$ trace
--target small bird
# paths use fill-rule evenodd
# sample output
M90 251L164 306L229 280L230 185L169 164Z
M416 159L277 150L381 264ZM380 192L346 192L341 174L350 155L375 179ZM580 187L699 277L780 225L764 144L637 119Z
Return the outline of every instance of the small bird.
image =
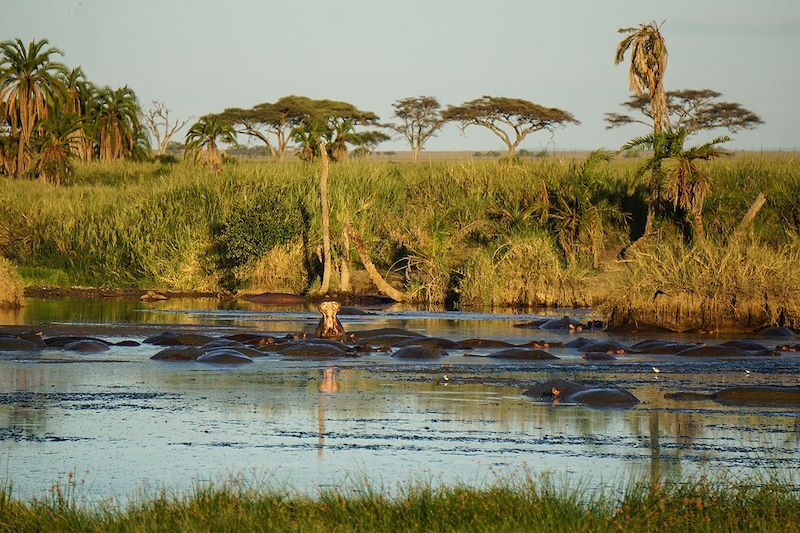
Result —
M443 378L445 381L449 381L449 377L445 374L444 373Z
M652 370L657 374L658 374L662 371L660 369L656 367L652 367Z
M748 375L752 374L750 373L752 372L748 369L745 369L745 373Z

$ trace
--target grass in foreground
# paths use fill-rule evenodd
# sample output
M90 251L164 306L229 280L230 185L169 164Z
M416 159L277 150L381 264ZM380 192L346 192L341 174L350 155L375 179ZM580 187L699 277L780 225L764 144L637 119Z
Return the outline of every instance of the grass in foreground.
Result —
M163 494L136 502L125 508L111 504L84 509L58 490L48 501L23 502L12 499L8 491L0 493L0 529L12 531L477 531L800 531L800 497L794 485L781 482L720 484L704 480L655 486L644 484L630 486L620 498L601 491L587 495L576 489L557 489L551 483L528 480L517 483L503 483L483 489L468 488L463 486L436 488L423 484L410 485L393 498L371 488L323 491L316 499L280 491L259 491L238 483L199 489L184 497L173 497Z

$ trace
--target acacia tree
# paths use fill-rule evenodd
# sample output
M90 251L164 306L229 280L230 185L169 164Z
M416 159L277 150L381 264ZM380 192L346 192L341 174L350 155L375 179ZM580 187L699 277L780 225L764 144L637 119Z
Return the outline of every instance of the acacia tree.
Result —
M654 22L642 24L637 28L620 28L619 33L628 34L618 45L615 56L615 65L624 62L626 52L630 51L629 87L637 97L647 94L653 120L653 133L658 135L665 127L669 128L669 117L664 84L664 78L667 65L667 51L664 38L660 32L660 26ZM648 201L648 209L644 233L646 236L652 232L655 219L656 205L661 194L661 187L663 176L657 162L652 171L651 189Z
M280 98L274 103L264 103L258 104L249 109L235 108L226 109L216 116L221 120L234 126L239 133L253 137L261 141L265 144L270 155L276 157L280 162L284 159L289 143L292 139L292 132L302 124L314 111L314 101L307 97L291 95Z
M494 133L506 144L508 157L513 157L521 142L531 133L543 130L553 132L555 128L569 123L580 124L571 113L560 109L547 107L522 99L486 96L456 106L449 106L442 115L444 120L458 122L462 131L473 125L485 127Z
M299 154L302 159L310 160L320 156L320 140L324 140L329 157L333 161L341 161L347 158L349 152L348 145L357 146L374 146L390 137L379 130L368 130L356 131L357 127L378 125L379 118L375 113L360 110L350 103L324 99L326 100L310 100L310 107L298 126L291 133L293 140L298 144Z
M11 136L17 139L15 175L20 176L27 170L28 154L26 147L38 122L46 119L49 113L57 104L65 91L59 77L67 74L67 66L53 60L52 56L64 54L56 47L47 47L49 40L31 41L26 48L21 39L17 39L0 43L0 100L4 119L9 123Z
M726 129L732 133L745 129L753 129L764 123L759 115L734 102L718 101L722 94L710 89L685 89L666 92L667 108L669 116L669 123L677 129L685 129L690 134L703 130ZM648 95L634 95L621 105L631 113L640 114L641 118L632 114L606 113L607 129L634 124L652 125L654 117Z
M428 140L435 135L444 123L441 112L441 107L436 98L428 96L401 98L392 104L395 111L394 116L400 119L401 123L387 125L393 130L404 136L412 149L414 161L418 160L421 149Z
M172 137L189 122L190 118L182 120L178 119L172 120L169 115L170 111L163 102L154 99L147 111L143 114L144 124L147 129L152 135L156 143L156 154L161 155L166 154L167 147Z

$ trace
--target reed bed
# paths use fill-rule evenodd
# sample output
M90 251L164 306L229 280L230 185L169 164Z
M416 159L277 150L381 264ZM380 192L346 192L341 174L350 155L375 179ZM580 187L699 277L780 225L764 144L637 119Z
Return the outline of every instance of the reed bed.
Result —
M111 502L93 506L79 505L68 491L54 491L52 497L44 500L18 501L7 491L0 493L0 528L4 531L439 531L683 531L687 532L736 531L785 532L800 531L800 498L793 484L778 482L754 483L743 481L721 484L701 479L683 483L633 484L620 494L610 490L589 491L572 488L560 488L547 481L527 479L478 488L457 485L436 487L421 482L405 486L394 496L368 485L352 489L329 489L311 497L285 490L261 490L239 482L198 488L183 496L171 496L165 492L141 498L124 507Z

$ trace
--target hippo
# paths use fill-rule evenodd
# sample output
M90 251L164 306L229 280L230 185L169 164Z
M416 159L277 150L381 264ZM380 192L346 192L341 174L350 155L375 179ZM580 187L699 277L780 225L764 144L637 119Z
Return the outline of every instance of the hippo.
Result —
M616 388L591 388L585 390L579 391L567 397L565 401L578 403L579 404L597 408L630 407L637 405L641 401L627 390Z
M10 335L25 340L30 341L34 343L42 349L46 348L47 346L42 336L44 332L32 330L31 331L20 333L16 335Z
M143 341L149 344L153 344L163 346L202 346L217 339L216 338L200 334L184 333L183 334L171 335L165 335L159 338L153 338Z
M235 350L227 348L220 348L201 355L197 359L198 362L212 364L225 364L227 365L246 364L255 362L250 358Z
M630 352L630 348L618 342L611 340L597 340L585 344L580 348L585 352L589 353L591 352L614 353L620 354Z
M254 303L270 305L284 305L303 304L307 302L307 300L305 296L286 293L263 293L261 294L244 296L244 299Z
M414 337L425 337L425 335L405 329L389 327L387 328L378 328L370 330L365 330L350 332L346 337L351 340L368 340L376 337L391 336Z
M766 346L756 341L752 340L739 339L724 342L719 344L719 346L731 347L743 350L752 351L760 351L769 350Z
M426 338L406 338L391 345L392 347L399 348L414 345L419 345L425 347L446 349L461 348L460 343L448 339L433 337L428 337Z
M196 347L169 347L157 353L150 358L151 360L172 361L195 361L203 352Z
M547 349L551 348L555 348L565 346L562 342L539 340L533 340L528 342L517 345L517 347L526 348Z
M458 347L466 349L471 348L490 348L511 347L515 346L511 343L497 340L473 338L464 340L458 342Z
M333 345L318 343L297 343L281 351L284 356L291 357L324 358L349 356L353 354L345 349Z
M393 357L403 359L436 359L448 354L439 348L427 347L419 345L409 345L411 346L406 346L395 351L390 355Z
M786 327L768 327L762 329L757 332L760 337L775 338L790 338L794 337L798 334L791 329Z
M0 337L0 352L7 351L17 351L32 352L41 350L41 347L36 343L32 341L16 337L12 337Z
M756 386L740 386L728 388L716 392L711 395L714 400L727 405L775 406L800 406L800 387Z
M560 379L550 379L536 384L535 384L523 392L524 395L538 400L551 401L558 398L572 395L576 392L589 388L581 384Z
M586 325L567 316L560 317L562 318L548 320L539 326L540 329L568 329L571 331L582 331L588 327Z
M341 306L338 302L332 301L324 301L318 306L322 316L315 331L315 337L329 339L342 339L345 333L342 325L336 315L340 311Z
M489 355L488 357L495 359L520 360L555 360L559 359L558 357L542 350L516 347L515 348L511 348L500 350Z
M537 400L551 402L555 404L563 402L580 404L595 408L627 408L635 406L641 401L627 390L616 388L592 388L578 383L557 379L551 379L534 385L526 390L523 394Z
M579 349L588 344L594 341L590 339L585 337L579 337L569 342L564 345L566 348Z
M114 343L113 344L113 345L123 347L136 347L140 346L140 343L136 341L130 340L124 340Z
M106 341L98 338L85 336L78 336L68 335L66 336L60 336L45 338L44 341L47 346L53 348L63 348L68 344L79 341L89 341L101 343L108 345L109 343Z
M701 347L701 345L690 343L682 343L663 341L654 341L641 347L632 347L633 350L638 353L655 354L676 354L685 350Z
M676 353L675 355L683 357L754 357L773 356L776 354L770 350L754 351L749 351L731 347L721 346L698 346L700 347L689 348Z
M110 350L109 345L106 343L86 339L82 339L65 344L63 347L66 350L84 353L101 353Z

